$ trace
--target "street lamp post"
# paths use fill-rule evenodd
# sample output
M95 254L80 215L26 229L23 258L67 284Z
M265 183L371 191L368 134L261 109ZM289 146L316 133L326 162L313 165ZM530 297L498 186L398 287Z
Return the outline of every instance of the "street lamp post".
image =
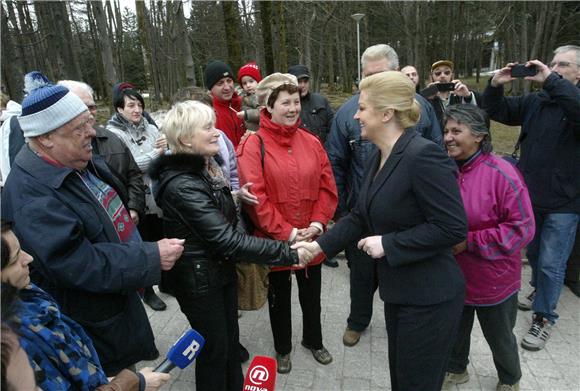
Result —
M361 77L361 68L360 47L360 22L362 18L366 15L361 13L357 13L350 16L356 21L357 25L357 50L358 76L357 83L360 83Z

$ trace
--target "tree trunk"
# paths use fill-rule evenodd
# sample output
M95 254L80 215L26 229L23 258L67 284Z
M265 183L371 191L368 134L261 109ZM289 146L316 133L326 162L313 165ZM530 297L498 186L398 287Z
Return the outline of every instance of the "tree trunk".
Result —
M87 2L86 4L88 24L89 26L89 31L93 45L95 54L95 59L96 79L97 81L93 87L99 97L103 98L112 96L105 80L105 74L101 47L100 47L97 29L92 9L91 2Z
M284 72L288 69L288 56L286 40L286 24L284 10L284 2L280 1L274 2L275 17L277 28L277 39L278 43L277 52L277 69Z
M158 81L155 67L153 63L151 29L150 23L144 1L135 1L138 26L138 32L143 59L146 71L146 79L153 80L154 92L156 95L156 99L159 99Z
M3 54L1 57L1 67L3 76L3 80L6 84L6 92L10 95L11 99L17 102L21 102L23 97L22 88L23 84L22 69L19 69L16 62L11 59L10 53L16 53L13 39L13 35L9 32L8 23L8 17L4 7L5 5L9 7L12 5L8 4L2 4L1 6L2 16L0 14L2 34L0 34L0 39L2 46Z
M97 1L92 3L92 7L95 19L97 29L102 50L102 57L105 74L105 79L107 83L107 89L112 91L112 87L118 80L113 61L113 51L110 42L110 38L107 29L107 22L105 18L103 7L101 2ZM108 91L105 96L109 96Z
M274 65L273 44L271 27L272 13L272 2L268 0L258 2L260 13L260 18L262 30L263 42L264 50L265 70L265 74L270 74L274 72Z
M552 57L552 52L555 48L555 44L558 33L560 26L561 15L562 9L562 5L560 2L556 2L553 6L555 8L551 11L554 15L551 32L542 57L543 61L546 62L550 61Z
M187 29L182 2L174 2L175 14L174 13L177 26L178 39L176 42L180 44L181 48L181 56L185 71L185 82L189 85L195 85L195 70L189 36Z
M241 55L240 32L240 17L239 10L237 6L237 2L231 1L222 1L222 8L224 19L228 56L228 62L235 73L242 65Z

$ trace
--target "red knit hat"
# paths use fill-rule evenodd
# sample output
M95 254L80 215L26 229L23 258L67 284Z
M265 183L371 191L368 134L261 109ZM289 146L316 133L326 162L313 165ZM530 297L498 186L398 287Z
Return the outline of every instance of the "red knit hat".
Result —
M251 77L259 83L262 79L260 72L260 69L257 64L253 61L246 64L240 68L238 72L237 79L240 84L242 83L241 80L244 76L249 76Z

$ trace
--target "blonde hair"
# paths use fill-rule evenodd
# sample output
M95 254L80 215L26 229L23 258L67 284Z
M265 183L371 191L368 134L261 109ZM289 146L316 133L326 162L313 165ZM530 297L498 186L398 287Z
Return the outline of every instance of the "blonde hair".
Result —
M407 76L400 72L396 71L388 71L379 73L363 78L360 84L360 90L366 92L369 103L376 111L383 112L389 109L395 109L395 117L400 124L405 128L415 126L420 117L420 105L415 99L415 87L413 83Z
M169 148L176 153L183 152L187 150L180 141L180 138L191 138L196 131L210 124L214 127L216 119L215 114L212 108L198 101L187 100L176 104L167 112L162 129L166 136Z

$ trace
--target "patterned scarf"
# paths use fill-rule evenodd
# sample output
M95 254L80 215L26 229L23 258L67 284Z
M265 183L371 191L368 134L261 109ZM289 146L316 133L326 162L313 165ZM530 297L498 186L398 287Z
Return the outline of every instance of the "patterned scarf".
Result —
M66 315L62 314L53 298L35 285L32 284L20 291L21 304L15 320L18 329L21 345L27 354L35 374L37 384L43 391L77 390L92 390L103 384L107 384L108 380L102 369L100 362L91 340L80 325Z

